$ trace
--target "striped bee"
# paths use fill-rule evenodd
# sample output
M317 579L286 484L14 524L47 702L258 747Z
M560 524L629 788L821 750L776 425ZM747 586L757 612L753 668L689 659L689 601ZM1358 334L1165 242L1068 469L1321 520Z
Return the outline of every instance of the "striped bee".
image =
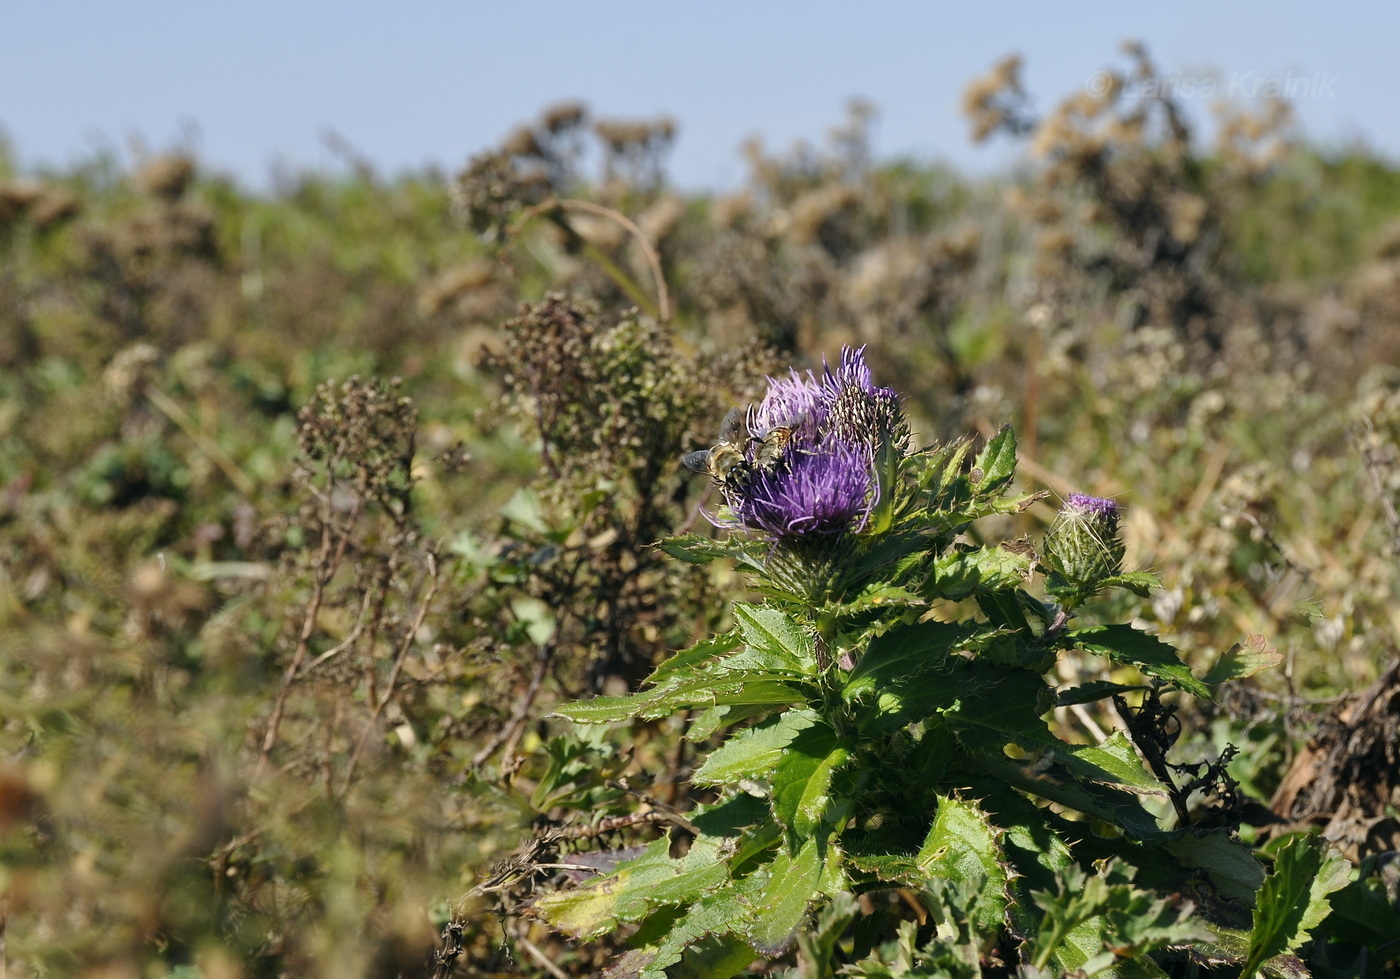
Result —
M803 418L797 417L786 421L750 438L747 447L747 454L755 468L767 470L773 468L781 458L801 423ZM749 428L752 433L755 429L754 422L755 410L750 406L748 417Z
M709 450L698 450L683 457L683 464L693 471L708 475L717 485L726 485L735 475L748 471L749 463L746 452L747 444L743 436L744 415L738 407L732 407L726 415L720 427L717 441Z

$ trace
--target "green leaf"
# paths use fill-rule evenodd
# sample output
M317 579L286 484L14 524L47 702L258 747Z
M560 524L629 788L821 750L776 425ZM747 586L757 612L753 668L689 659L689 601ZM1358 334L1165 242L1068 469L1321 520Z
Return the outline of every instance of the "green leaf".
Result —
M1253 907L1255 895L1266 878L1264 868L1247 847L1224 831L1209 831L1199 833L1193 832L1164 844L1163 848L1184 865L1205 872L1222 897L1242 908Z
M808 979L833 975L839 964L833 960L845 934L854 921L861 916L859 903L853 894L844 891L838 893L820 909L813 927L799 930L797 940L800 952L802 975Z
M742 643L738 631L730 631L705 639L682 651L675 653L657 666L645 683L652 685L657 685L674 675L689 670L715 659L736 648Z
M979 493L988 494L995 492L1011 481L1016 472L1016 437L1010 425L1005 425L987 444L974 462L972 481ZM975 478L979 472L981 479Z
M759 955L749 943L734 935L710 935L697 941L685 949L679 962L659 973L643 973L666 979L727 979L745 970Z
M1289 839L1277 850L1273 869L1260 888L1255 907L1248 954L1241 972L1241 979L1252 979L1269 960L1296 950L1330 910L1328 895L1346 885L1350 876L1350 864L1339 858L1325 860L1317 846L1299 834Z
M970 747L1000 756L1005 745L1014 742L1029 750L1035 750L1054 740L1040 716L1053 707L1052 690L1041 676L1026 670L1010 669L979 663L968 663L955 673L948 685L958 699L956 705L944 713L960 741Z
M709 950L716 945L734 952L736 938L751 915L749 904L744 898L744 892L755 890L759 881L752 875L746 879L731 883L700 899L676 920L655 946L655 957L638 975L638 979L670 979L670 969L688 957L694 966L680 966L678 974L687 974L698 978L709 974L696 970L712 964ZM724 955L723 960L732 964L732 959Z
M735 784L742 779L771 779L786 748L798 734L819 722L814 711L805 708L790 710L760 725L739 732L710 754L702 766L692 775L692 782L698 785Z
M781 850L766 870L757 872L755 876L762 875L763 885L753 898L744 935L761 954L772 956L780 954L791 945L809 907L817 896L824 869L821 850L816 840L809 840L793 855Z
M978 632L978 627L970 623L954 623L926 622L894 629L872 640L850 675L843 690L843 697L849 702L867 692L881 690L913 676L942 668L950 653L961 647Z
M1243 644L1237 643L1224 653L1203 679L1204 683L1214 685L1231 680L1248 678L1264 670L1278 665L1284 660L1284 655L1268 645L1266 639L1260 635L1250 635Z
M561 706L553 714L586 724L617 723L634 718L660 718L684 709L705 708L720 705L743 705L762 706L778 709L807 702L807 692L803 687L783 680L776 680L767 672L735 672L721 674L717 677L681 676L663 685L631 695L619 697L600 697Z
M1211 699L1211 688L1194 676L1186 665L1182 663L1173 647L1159 638L1123 624L1090 627L1069 633L1068 638L1082 649L1107 657L1113 661L1133 665L1144 674L1164 681L1204 699Z
M833 607L829 610L833 616L844 618L860 616L872 612L889 613L891 609L925 607L927 603L922 596L905 588L884 584L876 584L866 588L852 600Z
M676 861L669 857L670 840L666 836L653 841L640 856L620 864L614 872L584 886L543 896L535 901L535 907L555 927L578 938L593 938L613 930L621 923L638 921L659 906L692 903L708 892L722 885L728 878L728 867L722 858L718 842L702 836L696 839L686 856Z
M755 715L770 713L766 707L752 705L744 706L723 705L703 709L692 720L684 735L686 740L697 743L706 740L717 732L720 728L736 724Z
M813 677L818 671L815 656L815 646L811 634L785 612L769 607L735 603L734 611L743 639L750 651L758 655L741 661L745 668L760 667L777 671L786 671Z
M1144 976L1165 976L1164 972L1146 956L1151 951L1211 936L1203 923L1191 919L1188 905L1141 890L1116 865L1109 865L1103 873L1087 874L1075 867L1066 872L1057 893L1039 892L1034 896L1044 913L1038 932L1030 943L1032 965L1044 969L1053 959L1062 971L1077 970L1085 975Z
M954 551L943 555L934 562L933 597L956 601L978 592L1004 591L1019 588L1028 580L1031 570L1030 556L998 546L987 546L968 551Z
M788 831L790 843L812 835L836 805L830 793L833 774L851 757L847 744L826 724L818 722L802 730L794 737L781 757L772 777L772 800L775 815Z
M1143 598L1149 598L1152 590L1161 588L1161 581L1154 573L1142 571L1133 571L1120 573L1097 581L1097 587L1101 591L1111 587L1121 587Z
M915 858L918 868L924 876L974 884L980 891L984 900L977 902L980 926L992 931L1002 925L1006 907L1006 890L1009 879L1000 841L1001 833L993 827L984 813L973 805L955 797L939 797L936 818Z
M1162 783L1145 768L1134 746L1121 732L1116 732L1098 745L1065 745L1062 753L1068 753L1067 768L1073 773L1101 781L1107 781L1122 785L1141 793L1165 796L1166 791Z
M737 546L727 541L699 535L689 534L661 540L656 546L671 557L693 564L706 564L717 559L735 557L746 549L742 546Z
M1082 685L1056 690L1055 706L1058 707L1095 702L1126 692L1147 690L1152 688L1139 684L1123 684L1106 681L1092 681Z

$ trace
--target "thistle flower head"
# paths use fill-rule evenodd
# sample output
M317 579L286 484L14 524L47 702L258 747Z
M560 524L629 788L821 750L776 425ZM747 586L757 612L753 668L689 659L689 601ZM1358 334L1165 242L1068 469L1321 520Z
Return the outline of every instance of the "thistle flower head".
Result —
M752 470L733 508L742 525L778 537L817 534L834 534L863 527L870 510L872 481L869 453L864 446L833 442L818 451L797 451L788 453L774 466Z
M1070 586L1078 588L1091 587L1097 582L1121 572L1125 548L1118 530L1122 509L1115 501L1074 492L1065 500L1055 521L1045 536L1043 548L1046 565Z
M813 372L791 371L787 377L770 378L768 392L748 416L749 439L744 447L744 463L732 466L721 484L729 507L729 525L745 527L781 541L809 535L831 535L864 529L883 491L879 461L889 457L891 448L902 452L908 439L898 396L892 389L876 387L862 349L845 348L837 368L826 367L820 380Z
M788 378L769 378L769 388L764 398L754 409L750 422L751 434L760 438L767 432L779 427L797 426L799 435L807 441L815 439L825 420L827 409L824 398L824 389L816 380L811 371L801 374L792 369Z

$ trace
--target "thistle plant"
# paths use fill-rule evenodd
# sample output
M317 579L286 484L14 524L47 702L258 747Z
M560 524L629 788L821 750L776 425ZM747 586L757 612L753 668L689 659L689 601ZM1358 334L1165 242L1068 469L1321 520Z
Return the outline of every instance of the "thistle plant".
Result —
M1110 587L1146 594L1153 576L1123 571L1117 503L1071 495L1038 552L1028 541L980 542L977 521L1024 511L1039 495L1015 493L1015 434L1005 427L974 456L968 440L915 450L896 392L875 385L861 350L847 350L834 367L772 380L762 402L728 418L715 445L686 458L716 483L722 503L708 516L728 537L679 536L660 546L685 562L734 559L766 601L733 604L733 628L672 656L637 694L575 702L557 713L583 725L631 724L689 712L688 740L713 747L689 776L701 802L648 845L589 860L597 878L538 898L535 908L559 929L584 940L626 928L632 949L611 975L725 977L798 948L799 975L1161 974L1170 955L1276 969L1327 909L1326 894L1343 880L1302 842L1285 841L1271 878L1218 814L1191 799L1210 779L1175 785L1165 754L1175 721L1164 696L1211 697L1215 684L1262 669L1270 655L1258 646L1231 649L1207 676L1198 679L1166 642L1130 624L1080 623L1084 603ZM1061 707L1113 703L1127 733L1092 736L1063 724ZM1103 659L1103 678L1066 686L1053 681L1057 658L1074 650ZM1310 870L1324 883L1299 891L1287 884ZM1044 598L1031 589L1044 576Z

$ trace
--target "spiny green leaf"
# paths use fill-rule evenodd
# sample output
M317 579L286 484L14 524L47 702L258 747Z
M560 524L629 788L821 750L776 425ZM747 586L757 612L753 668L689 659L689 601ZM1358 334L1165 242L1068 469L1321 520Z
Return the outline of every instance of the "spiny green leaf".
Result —
M634 718L660 718L684 709L703 708L719 705L748 705L778 708L806 702L808 692L802 687L764 672L721 673L718 677L680 675L663 685L631 695L619 697L600 697L561 706L553 714L586 724L617 723Z
M742 553L746 548L740 543L692 534L688 534L662 540L656 546L669 555L679 560L695 564L705 564L717 559L734 557Z
M1162 783L1145 768L1134 746L1121 732L1116 732L1097 745L1066 745L1064 751L1072 760L1067 765L1070 771L1099 781L1109 781L1145 794L1166 795L1166 790Z
M817 895L823 872L822 849L815 840L809 840L795 855L780 851L767 870L754 874L763 878L763 886L754 894L744 934L756 949L766 955L777 955L790 946L810 906Z
M1203 679L1204 683L1213 685L1232 680L1248 678L1263 670L1279 665L1284 660L1284 655L1268 645L1266 639L1260 635L1251 635L1242 643L1237 643L1224 653Z
M984 771L1021 790L1117 826L1138 841L1159 841L1166 837L1152 814L1145 809L1135 796L1113 785L1072 777L1063 765L1051 765L1048 770L1043 768L1039 759L1029 765L985 752L979 758L979 764Z
M696 958L705 959L703 940L712 937L718 939L721 946L732 946L730 940L741 933L751 915L750 904L745 895L757 890L763 880L756 874L721 888L701 898L679 917L655 946L655 957L639 975L639 979L667 979L670 968L681 962L690 948L700 948ZM704 972L690 972L698 978Z
M1161 581L1154 573L1143 571L1131 571L1118 574L1102 579L1097 584L1100 591L1113 587L1121 587L1143 598L1149 598L1152 590L1161 588Z
M750 651L763 655L751 658L744 665L751 668L760 663L767 669L791 671L803 675L814 675L818 672L812 636L790 616L778 609L736 602L734 610L741 634Z
M835 804L830 794L833 774L851 757L848 745L826 724L818 722L800 731L789 744L778 763L772 777L772 798L775 815L789 832L789 840L806 838L821 824Z
M1304 836L1294 836L1286 841L1276 852L1273 870L1264 881L1256 900L1248 954L1241 972L1241 979L1252 979L1269 960L1293 951L1306 939L1311 929L1321 922L1330 909L1328 895L1346 885L1350 875L1350 864L1339 858L1325 860L1319 848Z
M818 722L816 713L811 710L794 708L758 726L746 729L738 733L710 754L701 768L694 773L691 780L698 785L733 784L742 779L769 779L773 774L786 748L797 735Z
M659 973L643 973L666 979L727 979L743 971L758 956L754 948L737 935L708 935L687 947L677 963Z
M958 700L957 705L943 713L962 742L999 754L1006 743L1015 742L1030 750L1044 744L1049 731L1040 717L1054 706L1051 689L1041 676L1026 670L1008 669L981 663L967 663L953 675L950 686Z
M895 608L916 608L926 606L927 602L918 594L903 587L881 584L876 584L865 589L853 599L832 608L831 614L838 617L854 617L873 611L886 613Z
M1221 831L1190 832L1164 844L1163 848L1186 866L1196 868L1206 873L1222 897L1242 908L1253 907L1255 895L1266 878L1264 868L1245 845Z
M1099 701L1126 692L1147 690L1151 687L1139 684L1123 684L1106 681L1092 681L1078 686L1063 688L1056 691L1055 706L1060 707Z
M642 855L623 863L611 874L581 887L543 896L535 902L536 909L557 928L578 938L592 938L615 929L620 922L636 922L659 906L691 903L723 883L728 877L728 867L720 857L718 842L702 836L695 841L686 857L676 860L669 857L670 840L664 837L650 843Z
M872 690L877 690L916 675L939 669L951 651L959 648L978 632L978 627L970 623L954 623L926 622L897 628L872 640L851 673L843 691L843 697L850 701Z
M647 679L646 684L657 685L674 675L692 669L700 664L710 661L736 648L742 642L737 631L729 631L701 641L686 649L673 654L659 665Z
M934 822L915 858L918 868L925 877L935 877L978 885L984 899L978 902L980 914L979 925L990 930L1002 925L1006 904L1005 898L1008 876L1000 843L1000 832L993 827L984 813L973 805L955 797L940 797Z
M1031 567L1030 555L1018 553L999 546L988 546L969 551L954 551L940 557L935 561L931 596L956 601L978 592L989 592L1014 589L1023 585L1029 578Z
M1031 942L1032 962L1037 968L1045 968L1053 960L1064 970L1080 970L1086 975L1145 976L1166 975L1145 954L1154 950L1211 936L1203 924L1191 918L1189 908L1139 889L1112 864L1104 873L1087 874L1075 867L1065 874L1058 893L1041 892L1034 895L1044 914L1038 933Z
M1175 649L1161 639L1124 624L1112 624L1092 627L1074 631L1067 637L1084 650L1105 656L1114 661L1133 665L1146 675L1157 678L1204 699L1211 699L1211 688L1194 676L1189 669L1179 658Z
M713 735L721 728L736 724L755 715L768 713L768 707L749 705L744 706L722 705L703 709L692 720L684 735L686 740L697 743L706 740Z
M989 494L997 491L1010 481L1016 470L1016 439L1014 431L1010 425L1004 425L1000 430L987 444L975 460L973 471L974 476L980 472L981 479L973 481L977 491L982 494Z

